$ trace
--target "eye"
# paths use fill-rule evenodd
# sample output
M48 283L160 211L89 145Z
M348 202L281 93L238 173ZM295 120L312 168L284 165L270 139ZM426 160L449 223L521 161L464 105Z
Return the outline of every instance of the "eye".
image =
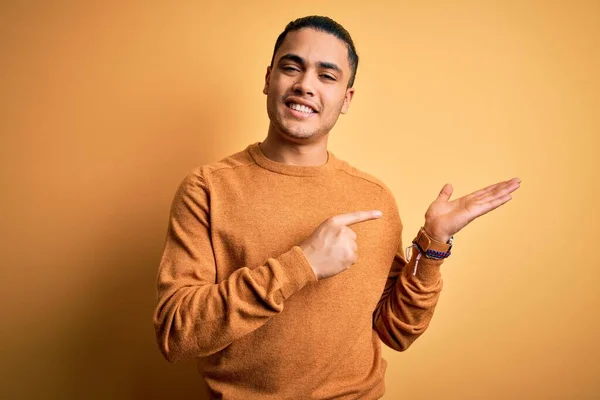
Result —
M336 80L335 77L331 76L332 75L323 74L321 75L320 76L326 79L334 81Z
M282 69L286 71L290 71L299 72L299 69L295 67L291 66L283 66Z

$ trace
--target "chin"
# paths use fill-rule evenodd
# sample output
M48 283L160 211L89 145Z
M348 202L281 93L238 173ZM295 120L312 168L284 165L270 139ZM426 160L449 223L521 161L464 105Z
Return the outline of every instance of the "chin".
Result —
M290 126L284 122L282 123L277 123L276 126L277 130L284 136L289 138L302 139L308 139L314 137L318 134L318 129L300 126Z
M311 138L315 136L315 132L306 131L284 130L283 133L287 136L299 139L307 139Z
M280 136L284 139L295 141L298 143L321 136L326 130L322 129L323 127L314 126L315 121L307 122L309 121L298 121L294 119L285 118L285 116L277 113L269 113L271 123Z

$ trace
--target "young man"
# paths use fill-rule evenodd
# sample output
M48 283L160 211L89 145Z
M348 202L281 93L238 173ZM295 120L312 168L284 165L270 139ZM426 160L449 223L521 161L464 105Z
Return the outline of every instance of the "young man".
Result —
M402 225L393 195L380 180L349 165L327 150L327 138L340 113L346 113L354 93L353 82L359 60L348 31L327 17L307 17L291 22L277 40L271 64L267 69L264 90L270 122L267 138L214 164L199 166L184 179L173 201L166 243L158 274L158 301L154 317L157 339L162 353L171 362L184 358L199 359L199 367L214 398L237 399L379 399L384 393L385 360L381 358L381 342L403 352L429 325L442 288L440 265L450 252L451 237L471 221L508 201L521 182L517 179L499 183L451 202L452 187L446 184L435 201L429 207L408 261L405 257L401 241Z

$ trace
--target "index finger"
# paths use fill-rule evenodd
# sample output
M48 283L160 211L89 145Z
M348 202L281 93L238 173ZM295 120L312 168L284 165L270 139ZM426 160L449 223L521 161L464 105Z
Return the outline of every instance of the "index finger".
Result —
M371 210L369 211L360 211L349 213L337 215L330 218L331 221L337 224L345 225L349 225L373 219L381 218L382 212L379 210Z
M472 193L471 196L475 197L480 196L489 192L502 185L506 186L510 185L514 186L515 189L519 187L520 182L520 178L514 178L509 180L496 183L479 190ZM514 189L510 191L514 191Z

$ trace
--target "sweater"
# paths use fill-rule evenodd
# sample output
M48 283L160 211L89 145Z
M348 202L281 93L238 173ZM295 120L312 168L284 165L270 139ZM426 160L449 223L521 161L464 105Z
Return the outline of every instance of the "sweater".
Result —
M406 350L428 327L442 288L440 266L443 261L421 257L414 275L415 250L407 261L402 246L402 224L393 194L383 182L338 158L329 150L326 164L314 166L302 166L280 163L265 157L257 143L218 162L197 167L184 178L175 195L170 212L167 237L158 272L156 307L153 318L158 346L166 360L195 359L213 398L236 399L378 399L384 394L386 362L381 355L381 342L398 351ZM323 222L334 215L375 208L383 211L383 217L350 225L357 235L358 259L349 269L329 278L318 280L299 245Z

